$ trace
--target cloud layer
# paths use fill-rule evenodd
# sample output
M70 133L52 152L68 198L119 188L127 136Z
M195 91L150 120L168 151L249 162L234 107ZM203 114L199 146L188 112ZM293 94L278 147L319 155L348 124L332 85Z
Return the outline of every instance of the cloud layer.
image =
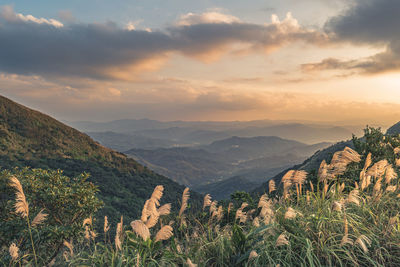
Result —
M57 76L78 76L86 78L132 80L137 72L159 68L171 53L178 53L205 61L215 60L220 55L228 52L234 46L240 45L246 51L262 50L267 52L293 42L300 41L311 43L320 43L325 41L325 35L300 26L296 20L289 14L282 22L274 15L272 22L263 25L246 23L232 16L216 12L210 12L202 14L188 14L184 16L174 25L164 30L157 31L128 29L122 28L113 23L97 24L81 24L77 23L65 25L54 19L37 18L31 15L16 14L10 7L6 6L0 14L0 71L28 75Z
M331 41L342 42L349 42L356 45L365 45L379 47L383 47L385 51L369 57L351 60L342 60L330 58L323 60L322 62L302 65L304 70L321 70L332 69L357 70L363 73L369 74L400 70L400 1L396 0L356 0L344 13L330 19L325 26L325 30L335 38Z

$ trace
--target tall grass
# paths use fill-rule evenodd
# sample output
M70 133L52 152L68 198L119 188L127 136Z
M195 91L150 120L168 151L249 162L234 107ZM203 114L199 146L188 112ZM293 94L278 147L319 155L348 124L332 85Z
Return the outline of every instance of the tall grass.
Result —
M322 162L317 175L317 181L313 183L308 179L309 175L303 170L291 170L284 176L280 185L270 182L265 194L261 196L255 204L241 203L235 206L231 203L222 205L212 199L210 195L205 195L202 210L191 210L189 188L185 189L182 194L181 206L177 214L171 212L171 203L161 204L164 186L158 185L143 206L141 217L125 225L122 217L118 225L111 225L105 216L101 233L96 233L92 218L85 219L81 226L86 238L80 240L64 240L65 250L56 260L55 264L69 266L400 266L400 192L398 172L398 166L393 166L389 160L378 159L371 153L360 154L347 147L342 151L336 152L330 163ZM19 194L23 191L15 180L13 186L17 189L16 209L27 221L28 227L33 227L29 220L28 204ZM11 265L20 263L19 252L15 244L11 244L9 249L12 260ZM400 148L393 148L396 157L400 156ZM109 229L116 229L114 234Z

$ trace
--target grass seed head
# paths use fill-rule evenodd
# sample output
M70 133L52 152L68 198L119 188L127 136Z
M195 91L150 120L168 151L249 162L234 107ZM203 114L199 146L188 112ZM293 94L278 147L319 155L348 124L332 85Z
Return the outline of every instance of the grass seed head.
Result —
M36 216L33 220L31 226L34 227L35 227L43 223L46 219L48 215L49 214L43 213L43 208Z
M167 240L171 237L173 236L173 228L171 226L167 225L165 226L163 226L157 233L155 238L155 242L161 241L163 240Z
M13 261L16 261L18 259L19 255L19 249L16 245L15 243L12 243L9 248L9 253Z
M179 216L182 216L183 213L186 209L188 204L188 200L190 196L189 189L190 188L186 187L183 192L182 197L181 207L179 212Z
M16 201L15 205L16 213L20 214L22 216L21 217L25 218L29 216L29 205L26 199L22 186L20 182L17 178L13 176L13 177L10 178L10 184L8 184L16 190Z
M140 220L134 220L136 221L132 221L131 224L130 224L133 230L136 234L136 235L140 237L145 241L150 238L150 232L148 227Z

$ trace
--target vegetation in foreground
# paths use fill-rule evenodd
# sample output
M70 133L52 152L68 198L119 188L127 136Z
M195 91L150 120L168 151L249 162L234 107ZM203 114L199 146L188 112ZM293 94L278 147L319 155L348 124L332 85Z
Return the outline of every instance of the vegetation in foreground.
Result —
M190 197L188 187L183 192L178 214L170 214L171 205L162 203L164 186L157 186L142 208L142 217L127 224L123 219L116 225L109 225L107 217L94 219L95 212L100 204L94 195L95 188L84 180L74 179L71 186L77 191L69 192L70 186L59 185L61 192L41 190L35 191L34 181L43 180L48 184L56 183L58 179L45 179L38 172L3 172L1 180L16 196L2 201L2 220L0 230L6 224L15 229L12 236L2 236L1 263L9 266L54 264L58 266L301 266L400 266L400 193L398 171L400 164L400 136L384 136L378 130L367 128L363 139L354 138L355 151L349 148L336 152L329 163L323 161L316 176L310 175L302 170L290 170L276 187L274 181L270 182L266 193L255 201L246 193L235 193L231 203L218 203L206 194L202 209L198 212L189 206ZM54 218L58 211L62 222L64 214L75 217L75 222L64 227L73 227L63 236L63 229ZM78 196L71 199L69 205L59 212L57 208L64 196ZM47 253L62 242L63 246L57 254ZM57 228L59 234L58 238L48 239Z

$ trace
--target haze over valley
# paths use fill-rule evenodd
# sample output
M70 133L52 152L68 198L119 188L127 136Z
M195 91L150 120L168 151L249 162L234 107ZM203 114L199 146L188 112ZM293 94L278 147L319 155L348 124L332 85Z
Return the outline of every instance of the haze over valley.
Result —
M213 192L216 198L225 198L237 190L245 189L249 191L289 167L302 162L317 151L327 147L338 141L351 139L352 134L360 135L362 131L362 126L350 125L338 126L326 124L306 123L279 121L254 121L242 122L238 121L226 122L190 122L180 121L164 122L146 119L140 120L121 120L106 122L69 122L69 124L83 131L103 145L121 152L136 160L156 172L166 176L179 183L190 187L201 192L208 192L215 187L216 183L224 182L224 186L219 188L218 192ZM246 184L245 188L240 184Z

